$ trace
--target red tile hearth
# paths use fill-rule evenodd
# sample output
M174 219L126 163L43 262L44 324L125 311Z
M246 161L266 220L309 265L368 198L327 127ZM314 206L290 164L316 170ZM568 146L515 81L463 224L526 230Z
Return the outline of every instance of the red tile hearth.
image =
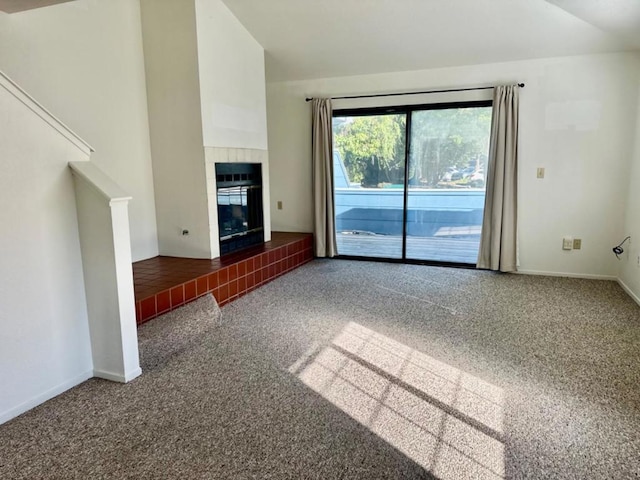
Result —
M136 303L137 323L141 324L208 293L213 293L220 307L313 259L312 234L298 233L272 232L272 240L261 245L230 254L214 260L181 258L160 256L133 263L134 290Z

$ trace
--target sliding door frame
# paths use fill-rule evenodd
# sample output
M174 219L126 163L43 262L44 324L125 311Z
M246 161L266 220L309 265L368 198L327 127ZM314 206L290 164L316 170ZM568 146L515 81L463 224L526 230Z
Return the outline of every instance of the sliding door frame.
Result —
M476 264L415 259L407 259L406 255L409 188L409 174L410 167L409 162L411 150L411 133L412 113L418 111L489 107L493 106L493 100L478 100L474 101L447 102L423 104L340 109L333 110L332 117L345 117L370 116L390 114L405 114L405 144L403 200L402 251L402 258L369 257L338 254L335 258L339 259L411 264L452 267L474 269Z

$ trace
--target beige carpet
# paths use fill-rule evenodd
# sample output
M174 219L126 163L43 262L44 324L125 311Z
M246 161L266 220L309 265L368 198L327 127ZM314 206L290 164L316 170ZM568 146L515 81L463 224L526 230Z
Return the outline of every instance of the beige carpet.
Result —
M138 332L138 339L140 355L140 361L143 372L147 373L151 370L161 368L175 356L185 352L194 347L197 342L205 336L213 335L212 331L215 327L220 326L222 322L220 309L213 295L208 294L194 301L142 325Z
M0 478L252 478L375 479L382 478L497 479L542 478L611 479L637 478L640 468L640 308L613 282L524 276L406 265L317 260L224 307L221 321L213 304L150 322L140 332L144 375L127 385L93 379L0 427Z

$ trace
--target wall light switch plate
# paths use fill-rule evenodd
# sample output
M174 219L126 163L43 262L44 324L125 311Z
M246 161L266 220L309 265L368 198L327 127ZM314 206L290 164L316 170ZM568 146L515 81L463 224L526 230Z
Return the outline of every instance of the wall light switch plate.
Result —
M278 210L282 210L283 206L283 205L282 201L277 201L277 208Z
M537 178L539 179L543 179L545 175L545 168L543 167L538 167L537 170Z
M573 239L570 237L564 237L562 246L563 250L572 250L573 248Z
M581 249L581 239L574 239L573 242L573 248L574 250L578 250Z

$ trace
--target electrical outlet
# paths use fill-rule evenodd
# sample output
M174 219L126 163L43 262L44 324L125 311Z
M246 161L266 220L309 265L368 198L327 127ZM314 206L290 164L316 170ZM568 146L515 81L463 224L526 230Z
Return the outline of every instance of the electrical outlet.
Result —
M573 241L572 237L564 237L563 240L562 249L565 250L572 250L573 248Z
M538 167L537 170L537 178L539 179L543 179L545 175L545 168L543 167Z
M282 210L283 209L283 205L282 201L277 201L277 208L278 210Z
M573 248L574 250L578 250L581 249L581 239L574 239L573 242Z

